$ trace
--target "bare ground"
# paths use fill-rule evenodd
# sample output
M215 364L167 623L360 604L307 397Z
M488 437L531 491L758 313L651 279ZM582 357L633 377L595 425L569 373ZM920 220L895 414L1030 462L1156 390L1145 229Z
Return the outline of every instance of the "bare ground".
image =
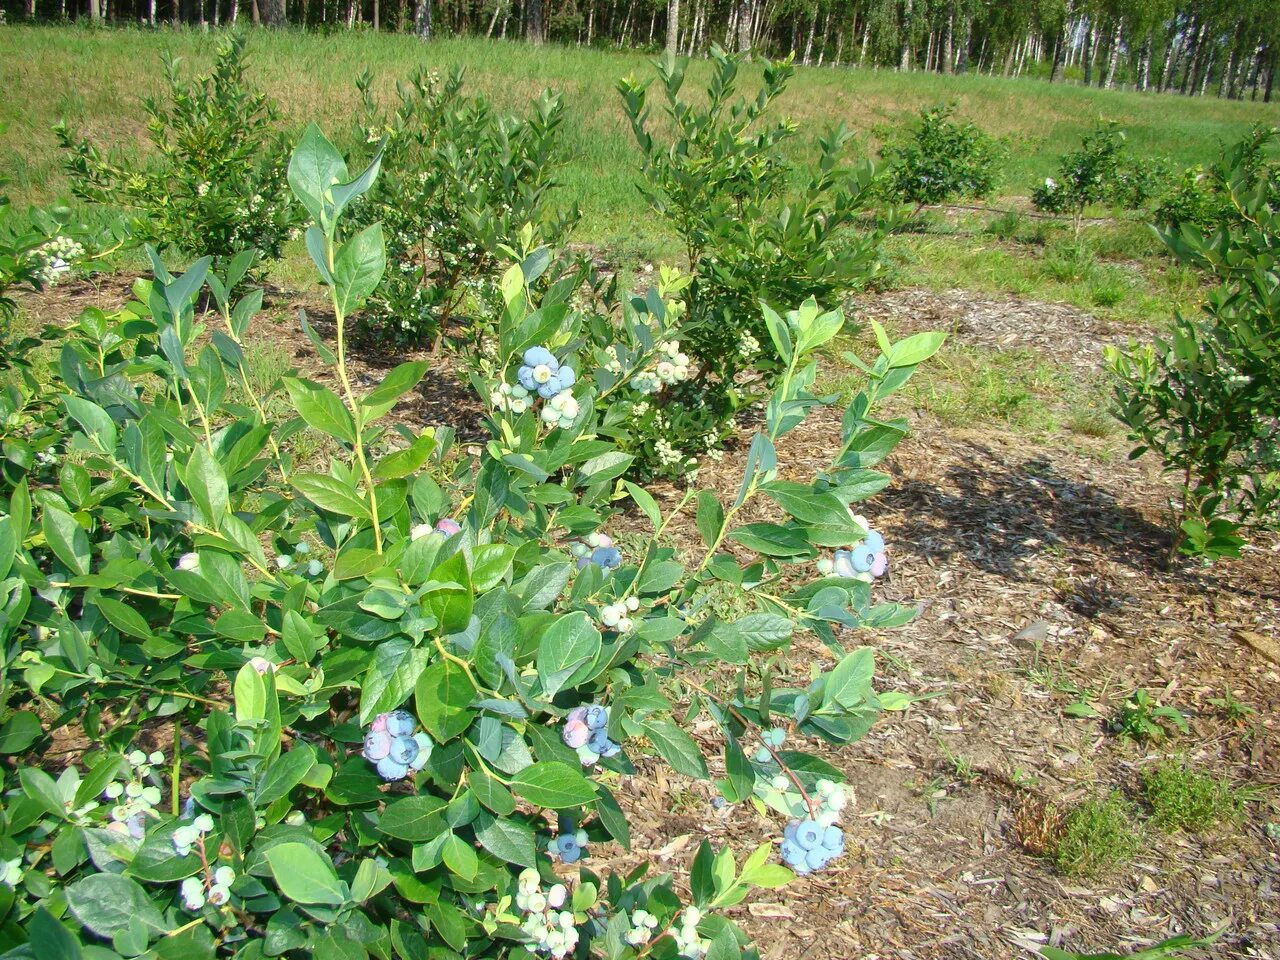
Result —
M767 960L997 960L1031 955L1045 941L1076 949L1125 950L1179 933L1227 928L1212 956L1280 958L1280 845L1265 836L1280 778L1280 725L1274 713L1280 670L1280 538L1259 536L1243 557L1206 570L1162 565L1168 544L1161 513L1170 491L1149 459L1129 463L1122 439L1028 438L989 427L958 429L916 415L914 432L888 464L896 481L867 511L891 545L891 571L877 586L878 597L919 605L921 615L908 627L844 638L880 649L882 686L929 698L882 720L862 742L841 750L813 745L845 772L857 795L844 824L850 852L824 873L752 897L734 912ZM1117 786L1135 796L1141 770L1172 754L1264 792L1240 825L1201 835L1151 833L1133 864L1101 880L1063 877L1021 848L1014 813L1028 796L1065 804ZM898 332L946 328L958 342L988 350L1033 349L1084 374L1096 371L1102 346L1139 332L1068 307L910 289L862 300L859 313L891 323ZM641 772L618 791L632 818L633 849L594 848L592 870L649 862L680 877L703 837L745 853L755 842L779 842L782 824L743 807L714 810L712 788L640 761ZM1090 691L1103 714L1140 686L1188 714L1192 733L1144 748L1107 733L1100 721L1067 718L1065 680ZM828 410L785 438L779 453L788 475L802 480L827 463L840 424ZM434 365L426 385L396 416L422 424L456 422L461 396L442 365ZM118 306L128 283L111 278L95 287L68 285L28 310L50 321L86 305ZM745 452L742 445L700 472L699 486L736 489ZM831 665L830 653L814 640L793 647L788 667L801 673ZM302 367L309 353L293 321L281 316L261 334L291 344ZM1233 722L1208 701L1228 689L1257 713ZM372 380L398 356L358 364L357 373ZM974 776L961 777L955 758L971 763ZM675 533L692 544L691 521ZM296 305L277 295L277 310Z

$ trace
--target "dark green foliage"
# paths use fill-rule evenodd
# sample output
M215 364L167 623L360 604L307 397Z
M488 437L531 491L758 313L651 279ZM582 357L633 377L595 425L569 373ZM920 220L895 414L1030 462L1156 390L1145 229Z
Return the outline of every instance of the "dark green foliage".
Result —
M55 129L61 146L68 152L63 160L77 198L137 211L130 228L136 241L174 248L189 259L207 253L220 266L241 250L255 249L268 258L278 258L296 223L296 210L289 200L285 174L289 147L276 129L279 109L267 95L251 87L245 77L246 38L232 33L219 43L212 73L187 81L181 77L178 61L165 57L168 99L144 99L149 135L158 159L142 168L114 163L85 139L77 138L61 123Z
M362 322L394 342L414 342L438 335L458 314L468 315L467 333L477 338L482 331L474 319L497 304L496 272L511 248L520 246L522 228L533 225L533 236L523 242L560 248L579 216L576 205L564 211L553 209L557 170L564 157L557 138L566 116L561 96L544 91L526 118L504 117L484 98L464 96L463 73L459 68L444 78L425 68L398 86L399 103L393 111L382 108L372 94L372 76L366 72L358 82L365 103L358 136L372 145L384 140L382 174L367 198L352 212L357 223L382 222L387 239L389 268L368 306Z
M1179 231L1186 225L1207 231L1221 224L1240 224L1242 211L1235 205L1235 192L1247 192L1266 182L1275 190L1275 165L1268 162L1268 153L1280 130L1257 123L1247 136L1223 149L1220 158L1206 168L1198 165L1187 169L1177 183L1164 195L1154 213L1155 221L1164 228Z
M1231 175L1231 201L1241 216L1205 235L1190 224L1161 234L1176 257L1200 268L1218 282L1198 316L1176 315L1171 338L1158 337L1152 345L1107 350L1108 364L1116 378L1115 411L1136 443L1134 458L1152 449L1179 481L1180 496L1172 505L1176 549L1208 560L1239 554L1242 526L1274 523L1280 502L1280 246L1280 197L1274 170L1251 185L1249 168L1241 165Z
M954 119L956 105L942 105L921 111L918 125L910 139L886 149L883 155L889 164L885 190L895 199L920 205L945 203L952 200L967 198L980 199L990 195L998 183L998 166L1005 156L1005 148L971 121L959 122Z
M1078 226L1084 210L1089 205L1102 204L1129 209L1141 208L1156 191L1163 177L1162 166L1151 158L1134 156L1126 147L1124 134L1116 122L1104 122L1084 136L1080 149L1063 156L1058 174L1033 190L1032 199L1037 209L1055 213L1072 214Z
M1183 714L1175 708L1155 701L1145 689L1139 688L1122 704L1110 724L1110 730L1120 736L1140 743L1164 739L1170 726L1183 734L1188 732L1188 724Z

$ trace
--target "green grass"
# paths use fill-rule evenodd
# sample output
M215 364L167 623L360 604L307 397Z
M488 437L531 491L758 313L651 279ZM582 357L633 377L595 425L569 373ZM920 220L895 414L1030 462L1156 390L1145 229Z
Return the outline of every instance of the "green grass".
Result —
M1065 875L1094 876L1115 870L1132 860L1142 847L1142 837L1135 807L1117 790L1105 796L1086 799L1064 815L1061 833L1049 854L1055 865Z
M602 245L620 244L638 256L651 257L667 249L666 234L648 213L633 184L637 156L612 85L624 74L648 75L648 55L466 39L440 39L425 45L411 37L367 32L320 34L256 31L251 42L251 77L278 100L291 130L314 118L336 135L347 131L357 103L354 79L368 66L385 95L417 66L467 66L470 89L486 94L506 109L521 109L546 86L565 92L572 120L564 128L571 159L562 176L567 198L581 201L586 215L578 239ZM1143 156L1165 157L1178 167L1212 158L1219 140L1237 137L1254 121L1280 123L1280 105L1138 94L972 75L955 76L858 69L800 68L781 108L802 125L793 150L810 152L819 126L842 121L859 133L866 149L926 106L950 99L991 133L1010 139L1005 192L1019 196L1054 169L1060 154L1074 146L1082 132L1103 116L1123 123L1133 149ZM58 167L50 125L59 119L126 156L135 154L146 133L139 97L162 91L161 53L169 50L197 70L209 66L216 37L211 31L12 26L0 31L0 78L6 90L22 92L0 101L0 122L10 125L0 141L0 169L12 178L15 201L47 203L68 198L67 182ZM687 86L691 90L707 75L706 63L696 63ZM744 70L747 89L759 77L759 66Z
M1179 761L1166 760L1144 773L1142 779L1144 797L1152 812L1151 821L1160 829L1172 832L1179 829L1196 832L1239 820L1243 809L1244 797L1224 778L1216 778L1197 771Z

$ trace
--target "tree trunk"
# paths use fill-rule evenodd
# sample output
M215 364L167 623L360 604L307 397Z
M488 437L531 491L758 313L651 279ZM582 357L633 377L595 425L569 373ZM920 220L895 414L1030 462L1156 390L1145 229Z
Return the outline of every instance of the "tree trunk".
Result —
M912 0L905 0L903 15L903 40L900 52L899 63L899 69L905 71L910 69L911 61L912 33L912 13L913 5Z
M869 21L864 23L864 27L862 37L859 58L859 65L865 64L869 39L870 28Z
M948 6L948 17L944 36L941 65L941 73L946 74L951 74L953 70L954 42L954 26L955 14L954 7Z
M1149 89L1150 81L1150 73L1153 43L1153 34L1148 34L1139 53L1138 89L1144 93Z
M1186 66L1182 82L1179 89L1180 93L1185 95L1193 91L1196 80L1196 73L1202 52L1202 45L1207 26L1202 22L1196 31L1186 52Z
M100 4L100 0L89 0L89 11L91 20L97 21L102 19L102 9Z
M276 28L283 27L286 23L286 0L264 0L262 13L265 24L269 27Z
M486 35L486 39L491 39L499 16L505 5L504 3L497 3L494 8L493 14L490 21ZM593 22L594 14L594 5L593 3L588 22L588 37L587 42L590 46L591 38L591 26Z
M816 65L820 68L824 61L828 43L831 15L829 10L824 20Z
M750 53L752 37L752 0L739 0L737 11L737 41L736 48L739 53Z
M818 15L818 11L815 5L809 26L805 48L802 60L802 64L806 65L810 64L813 47L816 34Z
M1105 88L1110 89L1114 88L1114 81L1118 65L1122 34L1122 23L1117 20L1112 37L1108 55L1108 64L1104 84Z
M433 33L433 7L432 0L415 0L414 15L414 33L422 40L429 40Z
M1272 51L1267 68L1267 81L1263 101L1265 103L1270 103L1272 99L1273 87L1277 62L1277 54Z
M1054 59L1051 69L1050 82L1063 82L1065 75L1065 66L1067 50L1069 39L1069 29L1071 21L1073 2L1069 1L1065 9L1058 43L1055 48Z
M668 54L675 55L679 48L679 30L680 0L668 0L667 7L667 28L665 49Z
M1096 26L1091 23L1085 37L1085 43L1083 56L1084 66L1084 86L1092 86L1092 81L1094 58L1096 50L1097 30Z
M963 16L961 35L961 41L957 53L955 65L955 73L967 73L969 62L969 55L972 38L972 18L966 12Z
M545 30L543 18L543 0L525 0L524 7L524 33L526 41L536 45L542 44L545 39Z

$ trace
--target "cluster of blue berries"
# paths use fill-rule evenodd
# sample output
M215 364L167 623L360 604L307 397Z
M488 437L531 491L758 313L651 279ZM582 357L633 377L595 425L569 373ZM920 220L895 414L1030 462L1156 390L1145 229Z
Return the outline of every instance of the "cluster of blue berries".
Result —
M622 558L620 550L615 546L613 540L609 535L593 531L584 541L575 541L569 549L576 558L577 568L580 570L593 563L607 573L621 566Z
M160 788L156 784L153 769L164 764L164 755L158 751L147 754L140 750L134 750L126 756L130 775L124 780L112 780L103 790L103 798L112 802L106 830L140 840L144 837L147 818L160 819L158 808L162 799ZM70 811L73 816L85 813L97 804L90 804L78 811Z
M597 705L575 707L567 713L562 732L563 743L576 751L583 766L593 765L601 757L614 757L620 752L621 747L607 736L609 708Z
M814 819L808 819L801 821L792 821L785 829L781 852L784 862L799 874L806 874L823 868L844 853L844 836L842 830L834 825L824 826Z
M549 849L566 864L575 863L587 854L588 835L586 831L578 827L572 818L563 815L558 818L557 827L557 834Z
M523 355L523 364L517 369L517 378L520 384L525 390L536 393L541 397L548 400L565 390L570 389L576 382L576 374L572 367L560 363L550 351L541 346L527 348Z
M417 722L413 715L402 709L377 715L366 734L362 753L365 759L376 765L379 775L386 781L398 781L404 779L410 770L419 771L425 766L431 754L433 745L426 733L416 730Z
M861 544L851 549L836 550L833 557L820 559L817 564L819 572L824 575L834 575L849 579L861 579L866 581L883 576L887 571L888 564L884 538L880 533L869 529Z

